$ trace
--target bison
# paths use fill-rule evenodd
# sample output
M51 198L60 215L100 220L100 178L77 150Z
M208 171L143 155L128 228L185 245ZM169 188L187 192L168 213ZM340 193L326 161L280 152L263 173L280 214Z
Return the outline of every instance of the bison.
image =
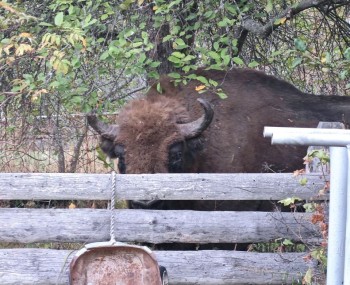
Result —
M227 95L226 99L219 98L215 93L206 92L199 95L195 88L202 83L194 80L185 85L175 86L170 78L165 77L160 81L163 91L161 95L153 85L144 98L131 100L119 114L118 124L107 124L98 120L95 115L88 115L88 124L101 135L101 148L111 158L119 158L119 169L121 173L230 173L245 172L249 173L260 172L290 172L302 167L306 148L298 146L272 146L269 140L262 137L264 126L303 127L316 127L319 121L341 121L347 125L350 113L350 98L339 96L318 96L304 93L285 81L256 70L242 69L235 69L228 71L199 70L197 74L216 81ZM244 202L204 203L172 201L165 202L155 201L131 201L130 206L134 208L190 209L248 210ZM259 210L259 205L254 204L250 209Z

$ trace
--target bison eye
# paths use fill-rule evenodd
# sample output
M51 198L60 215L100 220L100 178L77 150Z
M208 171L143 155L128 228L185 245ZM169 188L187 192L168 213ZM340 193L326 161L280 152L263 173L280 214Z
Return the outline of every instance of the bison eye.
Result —
M118 144L114 147L114 151L115 157L119 158L118 166L120 173L124 174L126 173L126 169L124 153L124 147L122 145L118 145Z

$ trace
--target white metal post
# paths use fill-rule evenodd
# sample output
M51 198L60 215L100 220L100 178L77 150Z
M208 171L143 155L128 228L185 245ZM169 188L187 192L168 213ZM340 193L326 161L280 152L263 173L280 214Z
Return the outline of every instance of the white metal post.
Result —
M347 176L348 172L347 151L346 147L330 147L330 166L331 170L330 179L330 191L329 214L328 252L327 256L327 285L343 285L344 276L345 239L346 208L347 200Z
M289 128L264 127L264 137L271 137L272 144L314 145L315 146L330 146L330 166L331 170L330 181L329 224L327 264L327 285L350 285L350 134L350 130L318 129Z
M344 284L350 284L350 145L347 145L348 161L348 176L347 174L348 179L347 184L347 201L346 226L345 243L345 247L344 268Z

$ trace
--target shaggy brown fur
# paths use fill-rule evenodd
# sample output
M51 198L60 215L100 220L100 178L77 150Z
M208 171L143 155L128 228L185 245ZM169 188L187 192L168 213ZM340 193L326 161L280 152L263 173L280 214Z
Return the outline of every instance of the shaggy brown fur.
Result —
M263 126L298 127L316 127L319 121L348 121L350 113L350 98L335 96L317 96L303 93L290 84L286 82L258 71L243 69L235 69L229 72L213 71L198 71L199 74L217 81L228 96L224 101L216 95L209 92L199 95L194 88L201 83L192 80L188 85L175 87L169 78L162 78L161 85L164 91L160 96L155 87L150 89L145 99L131 101L121 114L119 122L120 134L114 143L124 146L126 169L126 173L152 173L169 171L169 157L181 158L182 163L187 165L182 171L208 173L256 172L277 171L289 172L303 167L303 157L306 152L306 147L271 145L270 140L263 138ZM210 126L199 138L185 142L177 128L176 123L191 121L197 119L203 114L203 110L197 100L199 96L210 102L214 110L214 117ZM178 152L172 152L174 144L181 142ZM198 151L203 146L203 151Z
M164 173L168 172L168 157L169 147L176 142L184 141L176 126L176 123L183 123L189 121L189 115L186 109L175 99L159 96L156 101L151 101L143 99L131 102L120 114L121 119L120 123L120 135L115 142L125 146L126 173Z

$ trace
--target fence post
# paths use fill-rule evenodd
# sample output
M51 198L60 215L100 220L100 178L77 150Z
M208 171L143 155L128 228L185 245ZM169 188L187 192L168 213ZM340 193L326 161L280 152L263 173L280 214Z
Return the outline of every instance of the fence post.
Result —
M330 191L329 214L328 256L327 259L327 285L342 285L344 278L344 267L345 245L345 232L347 197L347 182L348 168L347 149L344 147L330 147L330 166L331 170L330 177Z
M350 285L350 130L321 129L295 128L286 128L264 127L264 137L271 137L272 144L310 145L317 146L330 146L330 166L331 170L330 179L330 198L329 213L327 274L327 285Z
M344 283L342 284L350 284L350 145L347 145L348 170L347 177L348 177L347 186L347 204L346 221L346 225L345 244L345 248L344 269Z

